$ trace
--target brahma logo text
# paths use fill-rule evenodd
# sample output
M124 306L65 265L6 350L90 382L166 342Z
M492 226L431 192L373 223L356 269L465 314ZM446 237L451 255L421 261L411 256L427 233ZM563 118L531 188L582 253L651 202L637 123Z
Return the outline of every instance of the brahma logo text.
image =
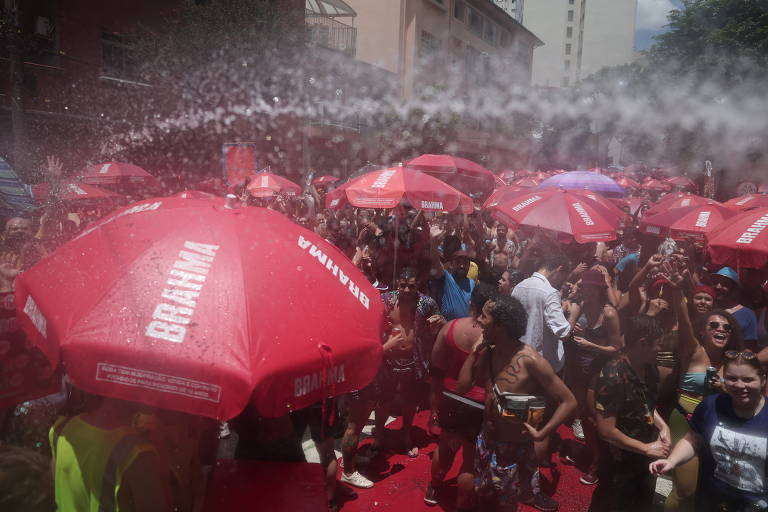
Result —
M322 372L316 372L309 375L305 375L294 379L294 397L298 398L304 396L320 389L323 387L341 383L345 381L345 372L344 365L340 365L333 367L327 371L325 381Z
M371 188L384 188L387 184L396 171L392 170L384 171L379 175L371 186Z
M768 214L764 215L756 221L737 239L736 243L745 244L751 244L756 237L768 226Z
M578 214L583 221L587 226L591 226L595 224L587 212L582 205L578 202L574 202L572 205L574 209Z
M695 225L695 227L699 227L703 228L707 227L709 218L710 218L711 212L709 211L703 211L698 214L698 216Z
M359 286L334 263L332 259L325 254L316 246L299 234L298 241L298 246L303 250L309 249L309 255L315 258L321 265L338 278L340 283L347 288L350 293L368 310L371 302L365 293L360 290Z
M168 286L162 290L161 298L165 300L156 306L152 316L152 321L146 326L145 336L181 344L184 341L188 325L197 305L197 300L201 293L210 269L220 246L187 241L183 245L184 250L180 251L178 258L174 263L166 282Z
M542 198L543 197L536 195L512 207L513 211L517 212L521 210L527 206L533 203L542 199Z
M443 203L439 201L421 201L421 209L443 210Z

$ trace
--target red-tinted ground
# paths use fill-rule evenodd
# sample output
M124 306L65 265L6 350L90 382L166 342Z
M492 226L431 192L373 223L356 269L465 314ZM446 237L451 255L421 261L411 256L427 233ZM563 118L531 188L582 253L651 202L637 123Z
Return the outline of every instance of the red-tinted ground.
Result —
M460 460L458 456L444 486L438 494L439 504L435 507L428 507L423 501L424 493L429 481L431 455L436 446L435 441L427 437L425 429L429 411L424 411L417 415L414 430L414 440L420 448L420 455L414 459L409 458L404 452L398 453L391 451L386 452L361 469L361 473L374 481L376 485L370 489L355 489L358 498L346 501L340 509L344 512L380 511L405 512L437 511L454 512L456 493L455 481ZM559 510L563 512L587 511L594 487L582 485L578 479L583 473L574 466L560 464L555 455L556 466L554 471L546 469L542 477L542 487L560 503ZM574 439L570 429L562 426L559 431L563 439L562 447L579 449L582 445ZM533 507L521 506L520 511L525 512L536 511ZM398 429L400 424L399 420L387 426L390 429ZM554 487L556 492L550 493Z

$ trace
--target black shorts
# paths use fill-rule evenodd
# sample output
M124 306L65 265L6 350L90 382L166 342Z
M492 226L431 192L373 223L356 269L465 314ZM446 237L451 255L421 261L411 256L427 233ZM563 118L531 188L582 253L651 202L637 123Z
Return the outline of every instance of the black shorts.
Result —
M448 391L442 391L438 413L438 422L440 427L445 431L458 434L469 440L474 440L480 432L483 419L484 405L476 402L467 398Z
M296 432L300 437L308 426L309 428L311 437L315 442L319 442L329 437L340 438L344 433L346 429L346 424L342 417L338 408L334 405L334 401L329 399L326 403L325 418L323 418L323 412L322 403L318 403L314 404L309 407L291 413L291 418Z

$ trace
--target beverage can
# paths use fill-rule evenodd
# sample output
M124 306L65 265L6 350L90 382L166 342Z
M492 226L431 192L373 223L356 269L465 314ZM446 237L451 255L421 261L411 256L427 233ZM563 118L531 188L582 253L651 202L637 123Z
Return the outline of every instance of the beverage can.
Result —
M713 367L709 366L711 367L707 367L706 371L705 380L705 384L707 387L711 387L711 381L713 377L717 375L718 371L717 368Z

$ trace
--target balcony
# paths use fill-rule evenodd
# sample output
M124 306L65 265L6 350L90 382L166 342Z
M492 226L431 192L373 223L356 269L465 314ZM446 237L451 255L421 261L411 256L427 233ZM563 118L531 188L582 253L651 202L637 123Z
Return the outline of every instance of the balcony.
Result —
M357 28L338 21L334 18L307 11L305 14L305 25L307 29L307 44L320 46L343 53L352 57L356 55L356 42Z

